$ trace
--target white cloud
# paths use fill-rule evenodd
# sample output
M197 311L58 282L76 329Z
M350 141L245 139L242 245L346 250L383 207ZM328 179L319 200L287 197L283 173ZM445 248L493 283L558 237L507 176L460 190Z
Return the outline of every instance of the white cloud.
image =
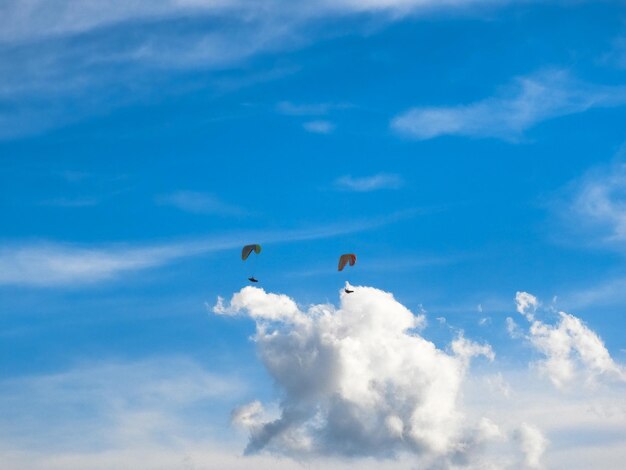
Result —
M251 432L246 453L253 454L264 449L294 456L344 455L389 457L416 452L427 467L468 458L485 443L502 435L497 425L486 419L480 419L473 424L467 423L459 406L459 395L471 358L482 355L493 361L494 353L488 344L477 344L459 335L450 345L452 356L419 335L416 331L425 323L422 315L415 316L388 293L369 287L353 287L354 294L341 294L340 308L325 304L311 306L302 311L292 299L253 287L246 287L234 295L228 306L220 298L215 308L216 313L244 314L255 320L257 327L255 339L261 360L281 390L280 416L269 418L257 401L233 411L233 421Z
M579 181L574 184L575 192L567 214L575 223L575 227L591 229L600 241L606 244L615 244L619 246L626 241L626 191L626 164L618 161L608 167L598 168L590 172Z
M505 366L496 362L492 363L497 371L484 374L473 374L468 377L464 390L466 409L475 416L479 413L490 418L516 442L518 448L491 448L492 452L503 457L504 464L491 467L516 469L529 468L564 468L582 470L590 468L598 468L618 470L626 453L626 388L623 383L612 383L598 388L574 387L564 393L554 388L551 383L537 379L534 369ZM500 357L508 353L501 351ZM514 457L513 461L506 459Z
M491 376L486 376L485 379L487 385L491 392L496 392L507 398L511 397L511 386L506 380L501 372L499 372Z
M300 312L295 302L285 295L281 295L270 293L266 293L261 289L247 286L238 293L234 294L228 306L224 306L223 299L219 297L216 305L213 309L213 313L224 315L224 314L231 315L236 314L245 309L253 319L292 322L300 322L305 319Z
M187 212L203 214L210 214L226 216L241 216L247 213L245 210L237 206L226 203L220 200L213 195L201 192L189 191L180 191L170 194L161 196L156 199L158 203L172 206Z
M5 284L47 286L70 284L81 284L112 279L120 274L159 266L176 259L191 254L184 246L166 245L147 248L85 248L55 244L36 244L14 247L3 247L0 251L0 285Z
M53 470L130 468L259 469L288 469L300 465L315 469L367 469L482 470L554 468L620 470L626 457L626 397L624 381L596 388L576 387L562 394L544 381L538 381L532 370L518 370L495 361L482 363L480 370L469 369L464 359L477 352L491 356L490 348L457 337L458 356L444 352L415 331L424 323L390 295L376 289L357 287L355 294L343 295L339 309L325 304L301 308L289 297L252 288L237 292L234 304L222 305L220 313L254 315L260 357L278 388L256 377L253 385L243 382L235 367L230 375L217 375L193 360L182 357L159 357L131 362L115 361L89 362L65 371L0 380L0 461L7 470ZM295 461L272 452L240 456L244 443L226 427L230 408L232 424L251 433L253 444L267 438L266 448L299 457ZM236 406L273 389L278 392L278 401L263 405L258 401Z
M391 125L394 130L401 134L414 139L423 140L445 135L456 135L474 137L491 137L511 140L520 139L525 131L545 120L576 113L580 113L593 108L619 106L626 104L626 87L597 85L573 80L566 71L556 70L536 74L516 79L513 84L504 89L494 97L466 105L449 107L416 107L401 114L393 119Z
M293 116L308 116L325 115L329 113L330 111L338 109L344 109L350 107L348 104L325 103L303 104L297 104L287 101L282 101L277 104L276 109L281 114Z
M522 337L523 337L523 335L519 326L511 317L507 317L506 320L506 327L508 332L511 337L511 338L518 339Z
M403 16L417 10L426 10L438 7L449 8L456 8L479 3L491 3L483 0L450 0L446 1L424 0L340 0L336 1L316 0L307 8L278 0L262 0L253 4L240 0L160 0L149 2L127 2L116 0L104 3L75 0L33 0L27 4L16 0L8 0L3 3L3 12L0 30L0 41L30 41L42 37L76 34L130 21L160 20L185 15L235 15L243 14L252 18L267 12L279 13L293 17L303 16L310 18L383 10L395 11L397 16Z
M58 286L63 285L76 286L115 279L124 274L157 267L190 257L204 255L214 252L239 248L251 239L261 240L265 243L286 243L334 237L345 234L373 229L411 216L414 212L405 212L366 221L344 222L339 224L288 230L233 234L219 238L211 239L207 238L143 246L123 244L113 245L95 245L91 246L54 243L5 243L0 250L0 285Z
M451 348L454 354L467 361L474 357L483 356L492 361L495 359L495 354L489 344L479 344L472 341L468 340L461 333L451 344Z
M364 177L354 177L350 175L343 176L334 181L335 187L342 190L358 192L366 192L384 189L398 189L403 186L404 182L402 178L399 175L393 174L380 173L375 175Z
M238 407L233 410L231 414L231 422L235 425L247 429L256 424L261 418L264 411L263 405L258 401L255 401Z
M574 381L577 375L582 375L587 382L593 382L600 377L604 378L622 380L626 379L623 369L614 362L600 338L579 319L564 312L559 312L560 319L557 325L551 326L538 321L532 324L530 330L530 341L537 350L545 355L546 359L538 362L539 369L547 375L556 386L563 387Z
M538 304L537 299L530 294L523 292L518 292L516 296L518 303L518 312L526 317L531 324L527 338L530 344L546 358L534 363L540 372L549 378L554 385L559 388L564 388L581 379L588 384L594 384L600 379L626 381L626 374L621 366L614 362L604 344L597 334L589 328L578 318L564 312L559 312L559 319L556 325L550 325L534 318L535 309Z
M0 380L0 460L3 470L65 470L131 468L151 470L174 469L212 469L243 470L252 467L260 469L293 469L293 461L272 457L243 458L237 448L238 438L223 427L227 422L225 410L247 393L250 386L235 375L216 375L189 358L162 356L135 362L114 361L90 362L59 372Z
M190 438L199 428L206 427L206 413L202 408L212 403L231 403L246 392L246 384L234 376L215 375L188 358L164 356L136 362L110 361L83 364L67 371L5 379L0 382L0 410L3 418L0 422L0 439L3 443L12 442L17 446L38 446L37 442L53 438L56 449L86 448L99 449L140 446L154 438L171 443L177 436ZM197 410L194 418L182 419L189 408Z
M525 316L528 321L534 321L534 314L538 307L539 303L536 297L526 292L521 292L517 291L515 300L517 312Z
M574 306L580 308L592 306L622 305L626 300L626 278L619 277L617 278L609 278L589 287L573 289L562 297L561 305Z
M425 462L412 454L404 454L395 459L317 457L295 461L272 454L240 456L238 439L221 426L221 418L203 413L208 405L222 409L240 397L241 388L252 388L230 378L215 376L194 362L161 358L144 362L88 364L65 372L1 382L0 405L3 418L0 422L0 460L5 470L63 470L127 468L156 469L172 468L215 469L290 469L300 465L315 469L345 470L359 468L376 470L415 469L484 470L519 469L543 466L549 468L621 470L626 453L626 405L623 392L600 390L590 394L555 395L552 389L538 388L526 372L506 370L503 377L514 391L509 398L496 389L492 394L482 386L484 376L469 377L464 388L469 413L487 413L488 417L477 417L471 427L477 452L468 460L459 459L442 462ZM243 427L257 420L263 408L254 401L248 409L238 408L232 418L242 420ZM397 421L391 417L386 425L392 432ZM154 386L159 392L150 393Z
M548 441L537 427L526 423L522 423L515 436L519 439L524 456L526 466L530 468L541 468L541 459L548 445Z
M313 121L310 121L303 123L303 128L307 131L312 133L323 134L329 134L334 131L336 126L332 122L325 120L317 120Z
M454 10L476 4L498 4L492 0L413 0L339 1L319 0L305 3L280 0L161 0L138 2L113 1L103 2L72 0L5 0L0 7L0 62L0 102L5 111L0 114L0 138L10 138L55 127L79 120L83 116L105 113L116 107L148 97L152 92L167 93L164 86L173 74L191 70L227 70L241 67L248 60L260 54L276 54L302 47L336 32L318 26L329 20L345 20L365 14L376 15L376 21L396 21L407 16L439 9ZM341 29L345 35L358 29L354 21Z

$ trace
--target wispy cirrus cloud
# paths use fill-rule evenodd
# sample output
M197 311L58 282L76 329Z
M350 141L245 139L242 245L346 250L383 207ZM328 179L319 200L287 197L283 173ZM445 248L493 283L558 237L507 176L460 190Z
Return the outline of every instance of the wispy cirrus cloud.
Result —
M354 177L350 175L343 176L335 180L334 185L336 189L357 192L368 192L386 189L399 189L404 185L404 181L401 175L384 173L380 173L371 176L359 177Z
M303 123L302 127L307 131L311 133L322 134L330 134L335 130L336 126L332 122L325 120L317 120L313 121L310 121Z
M278 231L263 231L232 233L218 238L202 238L166 243L90 245L68 244L49 242L4 243L0 250L0 285L18 285L39 287L50 286L80 286L117 279L123 275L159 267L194 256L199 256L221 251L239 248L251 239L259 240L266 244L291 243L302 241L329 238L374 229L415 215L419 211L405 211L382 217L365 220L346 221L341 223Z
M626 163L619 160L610 165L592 170L574 184L574 194L569 207L568 216L573 218L576 222L576 226L590 229L600 236L600 241L609 244L623 244L626 240Z
M621 277L610 277L606 279L599 280L591 285L571 289L563 295L560 302L568 307L571 306L578 306L582 308L593 306L603 307L610 306L622 306L626 301L626 277Z
M242 216L248 214L246 210L238 206L226 203L222 201L213 195L208 193L193 191L178 191L173 193L159 196L155 199L158 204L175 207L183 211L200 214L228 216Z
M336 1L316 0L307 8L283 0L264 0L252 3L240 0L160 0L152 2L126 2L117 0L105 3L87 3L76 0L34 0L27 4L16 0L7 0L2 7L3 19L0 37L2 41L32 40L38 37L46 37L72 34L88 31L110 25L146 19L160 19L185 15L214 13L228 13L235 14L246 12L249 16L258 15L268 11L275 13L283 11L290 16L314 17L318 15L329 16L353 13L389 11L402 16L417 12L440 8L459 8L482 3L491 3L487 0L449 0L445 1L427 0L342 0Z
M11 285L49 286L62 285L79 285L109 280L125 273L156 267L201 251L188 246L175 244L149 247L125 247L121 246L103 247L84 247L54 243L38 243L12 246L6 245L0 250L0 284Z
M227 70L239 67L251 58L263 54L275 54L305 46L330 33L317 26L329 20L376 14L377 21L396 21L407 16L442 9L452 10L480 4L495 4L490 0L464 0L441 2L430 0L378 0L362 2L347 0L336 2L321 0L305 4L280 0L245 1L241 0L162 0L151 2L84 2L76 0L29 1L7 0L0 8L0 138L10 138L59 126L78 120L83 116L105 113L116 107L148 97L157 88L161 93L172 76L195 70Z
M319 119L308 120L302 123L303 129L310 133L323 134L329 134L335 131L337 125L327 117L333 111L349 108L351 105L338 103L319 103L297 104L288 101L284 101L277 104L276 109L278 113L289 116L302 117L318 117Z
M415 107L395 117L391 122L391 128L401 135L418 140L424 140L446 135L452 135L483 138L488 137L509 140L521 139L525 131L544 121L562 116L583 112L593 108L621 106L626 104L626 86L613 86L592 84L576 80L563 70L551 70L515 79L513 83L501 90L496 96L462 106Z
M551 230L551 236L556 242L596 249L607 249L620 253L626 253L626 182L626 164L624 159L626 147L622 146L610 163L592 167L581 176L569 182L547 200L546 206L553 217L554 224L559 230Z
M298 104L288 101L281 101L276 106L276 110L281 114L292 116L308 116L325 115L334 110L346 109L351 106L347 104L335 103L312 103Z
M607 63L613 65L618 68L626 68L626 35L621 35L623 36L619 36L613 40L611 50L607 53L606 53L602 59L602 61Z

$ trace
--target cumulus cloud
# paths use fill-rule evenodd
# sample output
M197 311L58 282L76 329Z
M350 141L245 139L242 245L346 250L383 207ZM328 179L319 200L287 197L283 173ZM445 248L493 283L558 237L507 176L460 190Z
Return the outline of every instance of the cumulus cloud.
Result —
M298 465L293 460L269 453L241 456L242 443L237 434L221 427L227 420L227 410L234 409L231 416L233 423L244 429L280 418L280 410L273 404L265 408L257 401L240 407L235 406L261 390L267 391L272 387L265 381L249 383L234 371L231 375L216 374L190 358L161 356L139 361L89 362L61 371L0 379L0 458L3 470L68 470L126 468L154 469L173 468L239 470L253 468L261 470L291 469ZM320 456L305 460L305 467L335 470L361 469L382 470L448 469L491 470L532 468L537 459L547 468L620 470L626 457L626 404L622 388L604 388L588 393L555 394L553 388L544 383L535 383L528 370L518 371L508 369L495 375L468 374L463 389L465 414L476 417L466 420L470 435L448 461L424 461L423 454L406 453L395 459ZM389 432L400 429L398 419L388 418ZM538 436L548 436L551 444L541 455L547 441ZM510 396L501 387L510 388Z
M451 349L455 355L466 360L468 360L474 357L483 356L487 358L492 362L495 358L495 354L489 344L479 344L470 340L467 340L462 334L451 342Z
M511 397L511 387L504 377L501 372L499 372L491 376L484 377L488 387L492 392L496 392L507 398Z
M516 307L517 312L525 316L527 320L532 322L534 319L534 313L538 307L539 303L536 297L526 292L517 292L515 297Z
M269 293L254 287L247 287L234 294L228 305L220 298L214 308L216 314L245 315L255 320L257 328L255 339L262 362L282 392L279 416L270 418L257 400L233 411L233 422L249 430L250 438L246 451L250 455L265 449L289 455L393 456L403 452L417 453L432 461L462 459L482 443L501 433L496 424L488 420L467 423L458 402L461 388L471 358L482 355L493 361L494 353L489 344L478 344L460 335L450 345L451 353L446 353L418 333L425 323L424 316L414 314L395 299L392 294L370 287L353 287L354 294L342 294L339 308L327 304L313 305L303 310L288 296Z
M524 454L524 460L527 467L532 468L541 468L541 459L548 445L548 441L537 427L523 422L515 434L517 438L520 442L522 450Z
M563 312L559 312L560 319L556 325L547 325L540 322L534 322L530 329L530 339L534 347L547 358L538 363L540 370L545 373L556 386L562 387L573 381L577 374L582 374L588 382L600 377L624 380L626 377L622 368L614 362L601 339L578 318Z
M595 383L598 379L625 381L626 377L623 367L617 364L611 357L607 349L599 336L578 318L565 312L558 312L558 322L553 325L547 324L535 318L535 311L539 302L534 296L525 292L518 292L516 296L517 311L527 319L530 324L529 330L526 337L534 349L545 357L535 363L539 371L546 376L557 388L564 388L579 379L589 384Z
M238 293L234 294L228 306L225 306L222 298L218 297L217 303L213 309L214 313L222 315L227 314L236 314L245 309L249 316L255 319L276 321L297 322L303 321L303 315L299 310L295 302L287 296L280 294L266 293L261 289L247 286Z
M520 138L526 130L545 120L585 111L594 108L620 106L626 104L626 86L610 86L590 84L573 79L565 70L554 70L518 78L494 97L466 105L447 107L415 107L395 117L391 123L392 128L399 133L408 137L420 140L428 139L444 135L455 135L473 137L491 137L512 140Z
M403 179L399 175L395 174L380 173L371 176L361 177L354 177L350 175L343 176L337 179L334 184L337 189L348 191L361 192L367 192L385 189L399 189L404 183Z

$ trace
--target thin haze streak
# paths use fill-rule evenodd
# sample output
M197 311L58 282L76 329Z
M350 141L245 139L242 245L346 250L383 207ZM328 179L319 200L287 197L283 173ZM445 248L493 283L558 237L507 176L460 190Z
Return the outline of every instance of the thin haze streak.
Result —
M375 229L417 215L417 210L399 212L376 220L359 221L309 228L280 231L256 232L250 231L212 239L203 239L146 246L113 245L105 246L81 246L49 242L8 246L0 249L0 285L54 286L65 285L77 285L112 280L124 273L159 267L188 257L234 249L251 240L258 240L265 244L291 243L328 238Z

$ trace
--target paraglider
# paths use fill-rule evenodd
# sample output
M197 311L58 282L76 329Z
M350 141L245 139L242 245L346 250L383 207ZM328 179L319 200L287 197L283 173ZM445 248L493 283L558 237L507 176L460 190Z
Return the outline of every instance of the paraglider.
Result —
M342 271L345 267L347 265L352 266L356 263L356 259L357 259L355 254L342 254L339 259L338 267L338 271ZM352 290L348 289L347 284L344 290L345 294L349 294L355 292Z
M243 261L245 261L253 251L258 255L261 251L261 245L257 244L251 244L249 245L245 245L242 250L242 254L241 257Z
M257 244L251 244L243 247L241 256L242 260L242 261L246 261L252 252L253 252L258 255L261 251L261 245ZM259 279L256 279L254 275L251 275L248 279L250 282L257 283Z
M338 270L338 271L342 271L347 264L348 264L353 267L356 262L356 255L354 254L342 254L339 259Z

